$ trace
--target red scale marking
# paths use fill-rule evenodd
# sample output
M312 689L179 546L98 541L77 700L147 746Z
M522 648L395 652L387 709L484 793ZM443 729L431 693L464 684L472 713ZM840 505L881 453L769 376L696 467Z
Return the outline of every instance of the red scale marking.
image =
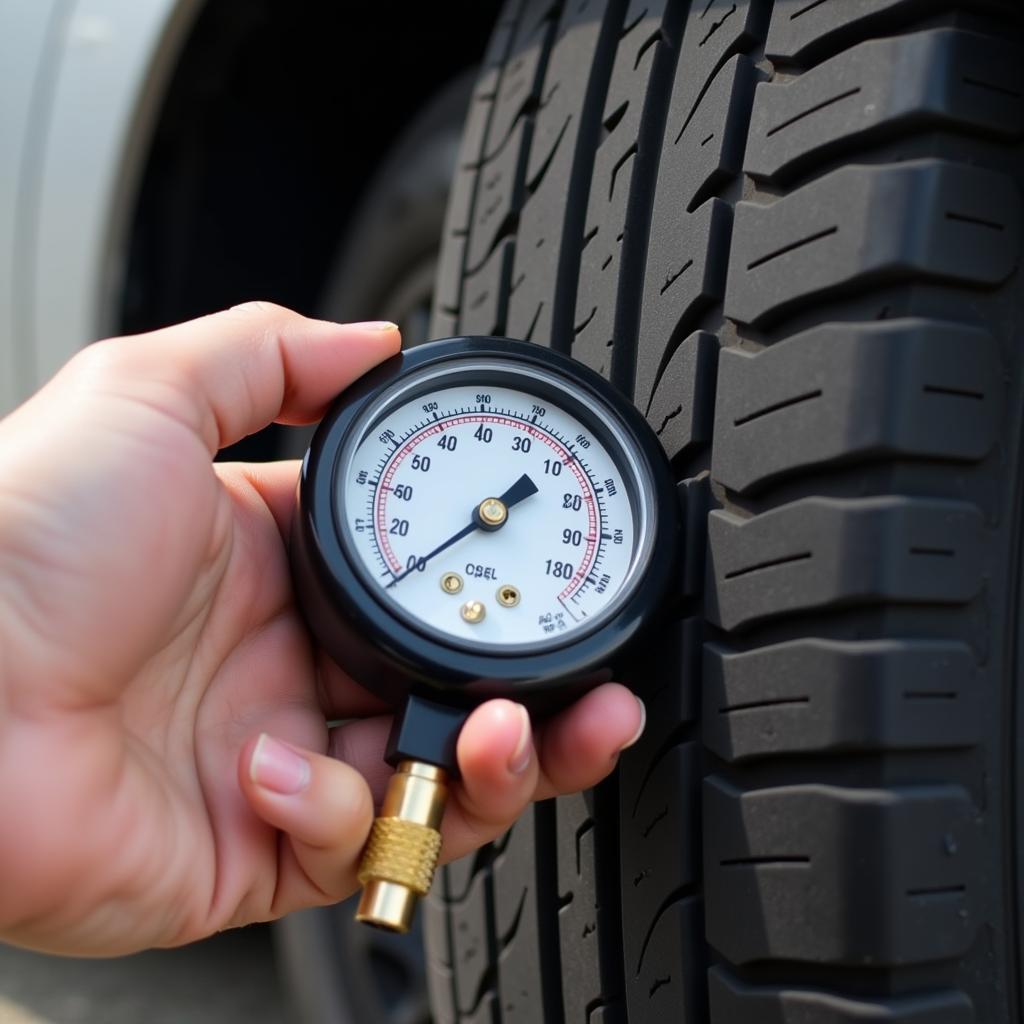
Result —
M387 538L385 496L391 489L391 482L401 463L424 440L453 426L471 423L498 423L522 430L551 448L562 457L563 464L571 469L581 488L588 515L588 533L584 559L576 573L558 596L560 600L571 596L588 574L595 552L598 520L595 498L588 479L581 469L575 456L548 434L538 430L531 424L520 420L494 414L468 414L430 424L408 439L404 445L393 454L377 488L375 514L378 545L394 574L403 571L404 567L395 554Z

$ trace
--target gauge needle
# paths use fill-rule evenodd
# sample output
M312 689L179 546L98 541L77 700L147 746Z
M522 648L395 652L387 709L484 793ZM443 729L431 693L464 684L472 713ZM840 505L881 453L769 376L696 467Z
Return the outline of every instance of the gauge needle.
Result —
M408 569L394 577L385 589L391 588L412 572L420 569L432 558L483 526L480 516L481 502L474 506L469 523L433 550L418 560ZM507 510L539 491L537 486L527 474L523 475L497 499Z

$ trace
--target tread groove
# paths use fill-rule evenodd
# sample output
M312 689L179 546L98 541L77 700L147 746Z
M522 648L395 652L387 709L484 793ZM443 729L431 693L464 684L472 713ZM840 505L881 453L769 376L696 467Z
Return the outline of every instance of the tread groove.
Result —
M669 3L662 17L658 40L644 97L641 121L637 136L637 158L633 166L625 219L629 229L628 237L624 236L619 259L620 269L613 320L615 337L636 338L640 317L640 299L642 295L643 255L646 250L653 207L654 185L660 160L661 143L666 132L670 86L679 52L679 38L683 29L684 13L682 6ZM636 354L622 345L614 345L612 351L610 379L629 396L633 394Z
M766 133L766 137L771 137L805 118L830 107L846 99L859 94L861 90L860 86L855 86L815 105L785 120L772 128Z
M740 417L733 420L734 426L742 426L775 412L821 397L822 393L821 389L814 389L765 407L759 410Z
M979 217L952 211L946 211L945 216L948 220L979 226L1000 232L1005 231L1005 224Z
M803 15L823 5L827 0L812 0L807 5L793 12L790 16L790 21L794 21Z
M779 257L804 247L838 232L838 226L834 225L774 250L754 260L747 264L747 270L753 270Z
M961 80L965 84L999 94L1014 99L1019 99L1023 96L1021 92L991 82L987 82L970 76L963 76Z
M806 704L810 703L810 697L789 697L770 700L762 700L739 703L721 707L717 710L719 714L733 714L744 711L759 710L770 707L779 707Z
M745 857L719 860L719 867L735 867L766 866L778 864L793 864L808 865L812 862L810 857L799 855L785 856Z
M812 552L806 551L768 560L724 573L723 578L728 580L742 577L765 570L785 566L797 562L813 558Z
M635 969L635 976L639 978L652 936L659 922L672 907L693 895L689 887L684 887L670 892L658 908L647 930L641 945L639 957Z

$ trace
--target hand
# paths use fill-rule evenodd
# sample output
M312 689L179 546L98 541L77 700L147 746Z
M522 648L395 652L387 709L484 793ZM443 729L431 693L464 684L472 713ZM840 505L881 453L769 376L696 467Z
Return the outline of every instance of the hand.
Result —
M276 307L252 304L152 334L97 343L80 353L40 392L0 424L0 939L57 952L104 955L189 942L221 929L339 900L354 890L356 863L389 770L380 761L389 721L384 708L316 650L293 604L286 549L299 464L212 464L214 452L271 422L312 422L336 393L399 347L398 329L382 324L339 325L310 320ZM508 701L492 701L473 712L457 744L461 773L445 818L443 857L458 857L505 831L528 802L599 782L642 726L642 708L625 689L609 683L531 733L524 709ZM327 719L347 722L329 732Z

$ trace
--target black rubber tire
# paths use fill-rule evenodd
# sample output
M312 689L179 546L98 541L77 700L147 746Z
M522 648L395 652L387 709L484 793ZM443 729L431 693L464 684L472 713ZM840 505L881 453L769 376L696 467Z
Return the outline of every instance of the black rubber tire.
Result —
M405 347L428 340L428 322L420 307L432 296L442 228L459 144L460 128L468 107L475 75L468 71L454 78L424 104L414 120L405 127L373 179L346 234L317 306L324 314L346 320L390 319L402 326Z
M689 506L687 563L679 581L679 618L653 659L647 735L595 792L534 806L501 841L444 871L425 917L432 1004L437 1022L839 1024L863 1021L1008 1024L1021 1018L1020 695L1021 440L1024 291L1020 277L1024 55L1018 2L922 0L697 0L686 2L511 0L499 21L469 115L448 214L432 334L503 333L555 346L608 375L644 409L671 457Z

